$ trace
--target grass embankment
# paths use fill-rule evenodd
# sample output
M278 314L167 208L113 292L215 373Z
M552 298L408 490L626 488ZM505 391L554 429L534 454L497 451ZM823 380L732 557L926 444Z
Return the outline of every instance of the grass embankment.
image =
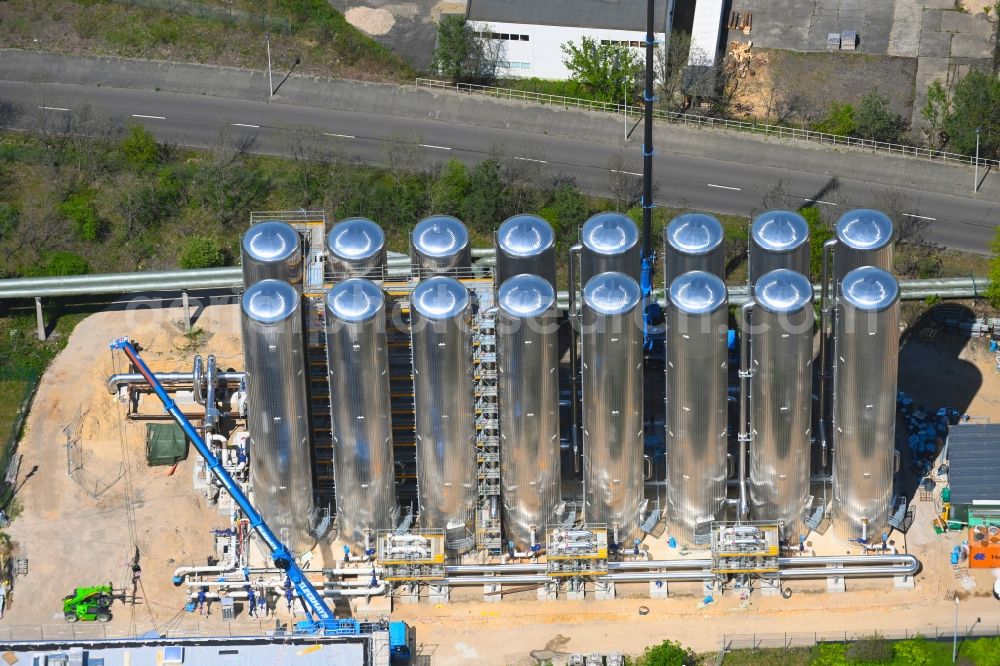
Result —
M948 641L934 641L920 638L898 641L888 641L876 638L872 638L852 643L823 643L810 648L739 650L728 652L722 662L724 666L875 666L944 666L952 664L952 643ZM960 641L957 663L967 666L1000 666L1000 638L980 638ZM715 663L715 654L702 656L702 663Z
M213 0L174 2L167 0L145 0L142 6L121 0L10 0L0 3L0 46L65 53L105 55L192 62L260 69L267 67L264 33L270 32L272 60L276 72L286 73L298 56L302 59L297 72L323 76L390 81L410 81L414 75L412 68L392 52L350 25L326 0L272 0L268 3Z

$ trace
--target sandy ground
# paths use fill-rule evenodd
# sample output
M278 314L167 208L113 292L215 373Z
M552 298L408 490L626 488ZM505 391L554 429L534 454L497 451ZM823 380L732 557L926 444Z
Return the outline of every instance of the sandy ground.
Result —
M136 545L142 554L142 586L139 605L114 604L115 616L109 629L152 628L174 617L184 604L183 596L170 582L174 567L202 562L215 551L211 528L228 526L228 520L192 489L193 450L171 476L169 467L147 467L144 455L145 424L125 423L124 409L106 390L105 379L114 372L127 370L121 354L109 352L108 341L125 333L142 344L145 358L154 370L187 370L195 353L215 352L222 366L242 367L236 306L210 307L196 323L205 333L196 347L183 336L180 308L111 310L96 314L79 323L68 344L43 377L20 447L23 457L18 498L25 511L13 523L8 532L17 545L17 556L29 558L29 575L16 579L13 602L0 625L62 624L61 598L75 587L112 582L118 591L127 584L131 595L131 561ZM87 490L67 475L66 437L62 429L72 423L81 435L83 470L76 475ZM88 493L96 488L103 491L97 498ZM129 497L133 510L126 507Z

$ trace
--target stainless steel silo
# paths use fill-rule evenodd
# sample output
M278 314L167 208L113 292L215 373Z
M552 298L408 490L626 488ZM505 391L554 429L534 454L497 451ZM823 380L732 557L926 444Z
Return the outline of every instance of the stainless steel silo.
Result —
M763 275L777 269L786 269L795 271L808 277L810 273L810 258L809 229L807 221L797 213L785 210L772 210L759 215L751 224L748 269L749 284L753 285Z
M244 234L241 243L241 258L243 278L245 288L265 279L277 279L285 281L300 289L303 281L303 259L302 242L298 233L287 223L277 220L269 220L252 225Z
M274 531L294 553L301 554L311 549L316 541L310 536L310 514L313 508L312 473L306 374L299 292L285 281L269 279L253 284L244 292L241 303L243 344L247 386L247 427L250 438L250 466L255 506Z
M665 284L670 285L676 277L693 270L705 271L725 279L726 248L722 224L713 216L701 213L687 213L676 217L667 225L664 234Z
M812 284L803 274L786 269L778 269L762 275L755 285L750 325L741 335L750 334L750 379L749 409L751 442L749 464L750 515L755 520L776 521L783 525L783 535L786 541L797 544L799 536L808 532L803 523L803 515L810 492L811 417L814 314Z
M899 333L899 287L895 277L878 268L867 266L850 271L841 281L836 306L836 326L834 342L833 441L833 526L838 537L844 540L864 537L874 541L888 530L888 518L893 489Z
M421 220L413 229L411 235L411 259L415 269L422 276L441 274L457 276L468 275L471 270L471 249L468 231L465 225L455 217L443 215L434 215Z
M709 522L722 518L727 492L727 390L728 386L727 327L727 288L718 276L704 271L692 271L679 276L670 284L666 310L667 473L668 518L671 534L686 543L702 542L708 535Z
M625 215L615 212L605 212L596 214L587 220L581 230L580 284L585 285L593 277L605 272L622 272L638 282L641 272L641 245L639 231L634 221Z
M561 500L558 347L559 322L554 288L544 277L521 273L503 282L498 291L496 327L498 360L501 446L501 477L506 539L521 553L544 543L545 525L556 521L555 511Z
M326 295L326 339L330 390L337 510L341 539L362 551L374 546L377 531L391 529L395 498L385 300L382 290L366 278L351 278L336 284Z
M327 246L329 267L336 279L343 279L349 277L364 277L372 279L382 279L387 253L384 231L373 221L366 218L347 218L332 226L327 236Z
M644 497L643 474L643 338L641 314L641 291L638 283L628 275L618 272L605 272L591 278L584 286L582 297L581 343L583 422L585 519L587 523L606 524L611 536L617 535L618 543L630 544L640 525L640 506Z
M497 285L502 285L507 279L520 274L532 274L544 277L555 289L556 279L555 237L551 226L542 218L532 215L517 215L509 218L501 224L496 234L496 260L495 279Z
M472 299L467 289L453 277L435 276L420 282L411 295L411 325L415 402L417 468L420 522L422 528L445 529L446 545L451 552L467 552L474 544L474 508L476 497L475 423L471 326Z
M856 209L846 213L839 218L835 228L836 239L837 243L833 250L833 272L834 286L840 282L850 271L863 266L873 266L888 271L892 270L895 230L892 221L884 214L878 211L869 209Z

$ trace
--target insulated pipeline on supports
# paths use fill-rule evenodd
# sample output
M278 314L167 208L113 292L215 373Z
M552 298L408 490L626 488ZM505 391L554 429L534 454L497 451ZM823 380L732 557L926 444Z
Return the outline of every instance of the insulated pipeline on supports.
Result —
M149 385L140 373L119 373L110 376L107 381L108 393L115 394L123 385ZM155 373L156 378L164 385L193 385L194 379L194 374L189 372L171 372L167 373ZM229 384L237 384L243 381L245 377L245 372L217 372L217 381Z

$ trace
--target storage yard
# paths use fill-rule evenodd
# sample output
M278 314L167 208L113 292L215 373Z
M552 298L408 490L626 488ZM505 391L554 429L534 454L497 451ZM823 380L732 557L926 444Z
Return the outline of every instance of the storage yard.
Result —
M1000 420L996 351L990 351L990 322L967 326L965 306L945 303L914 321L900 321L901 286L891 274L894 225L880 212L859 209L843 215L825 254L823 283L810 285L808 229L798 214L777 210L761 215L751 227L749 301L736 304L725 284L723 229L709 214L682 214L667 226L651 295L637 225L624 215L604 212L587 220L570 255L570 286L556 284L555 237L542 218L516 215L499 227L496 248L471 248L463 223L433 215L413 228L410 257L387 253L383 230L367 219L327 223L321 212L255 214L242 240L244 291L195 303L137 301L84 319L42 380L21 443L17 498L24 511L7 529L27 573L15 575L0 628L0 642L32 630L111 634L257 632L302 621L330 629L322 601L356 630L390 617L415 629L413 651L438 663L534 663L538 654L632 653L671 637L701 652L718 649L722 634L930 630L950 623L957 593L964 624L995 625L1000 614L989 548L1000 524L1000 503L949 472L942 450L950 434ZM61 599L75 588L109 583L115 592L106 624L68 616ZM195 446L148 448L149 426L169 426L175 419Z

